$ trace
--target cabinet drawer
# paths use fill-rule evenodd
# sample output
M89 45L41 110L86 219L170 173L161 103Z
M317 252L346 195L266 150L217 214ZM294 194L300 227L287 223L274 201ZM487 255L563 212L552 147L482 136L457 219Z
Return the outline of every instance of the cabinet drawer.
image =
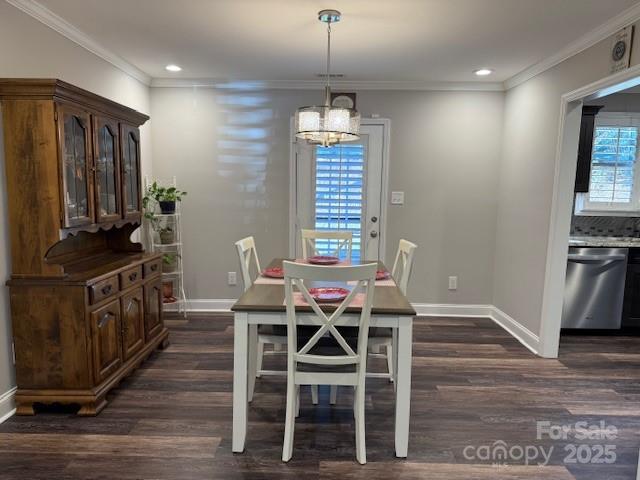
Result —
M140 264L139 266L129 269L120 273L120 285L123 290L134 284L139 283L142 279L142 267Z
M90 302L92 304L96 303L101 300L111 296L115 294L119 291L118 280L118 276L114 276L96 283L96 284L89 286Z
M161 272L162 263L162 259L158 257L158 259L148 262L144 264L144 278L148 278L157 274Z

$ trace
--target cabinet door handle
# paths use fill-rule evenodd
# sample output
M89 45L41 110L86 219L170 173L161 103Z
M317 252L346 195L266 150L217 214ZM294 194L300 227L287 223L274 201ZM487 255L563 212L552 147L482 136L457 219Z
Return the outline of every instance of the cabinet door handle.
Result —
M107 285L101 289L101 291L103 295L107 295L111 292L112 288L112 285Z
M114 315L108 312L104 314L103 314L98 323L98 327L101 328L103 328L106 323L108 322L110 317Z
M137 277L137 272L134 272L130 274L129 277L128 277L131 282L135 281Z
M157 264L153 264L150 266L150 270L154 272L157 270Z

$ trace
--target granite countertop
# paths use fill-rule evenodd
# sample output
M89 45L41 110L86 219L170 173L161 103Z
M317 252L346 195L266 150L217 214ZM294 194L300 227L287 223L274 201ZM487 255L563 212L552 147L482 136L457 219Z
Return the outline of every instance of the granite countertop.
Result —
M640 247L640 238L636 237L616 237L594 236L570 236L569 242L569 246L574 247Z

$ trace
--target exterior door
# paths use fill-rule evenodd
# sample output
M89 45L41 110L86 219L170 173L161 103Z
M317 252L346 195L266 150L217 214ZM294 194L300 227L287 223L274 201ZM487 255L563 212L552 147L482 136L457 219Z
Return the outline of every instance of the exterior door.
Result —
M157 281L151 282L144 285L144 300L145 336L146 342L160 333L162 329L162 293L160 280L158 279Z
M140 158L140 144L139 129L129 125L121 124L122 152L121 150L122 190L123 214L124 218L141 218Z
M63 228L92 224L94 220L92 153L90 121L89 113L79 108L67 104L57 103L56 108L56 113L60 152L61 172L63 215Z
M295 144L295 189L296 205L294 218L296 257L301 256L300 229L306 229L351 231L353 235L352 261L382 259L384 234L383 221L383 190L386 190L384 148L386 123L361 124L361 137L358 141L341 144L330 147L323 147L300 141ZM328 254L335 246L327 243L326 248ZM323 253L323 245L317 243L317 249Z
M116 221L122 218L121 207L122 203L120 191L119 158L119 135L117 122L104 117L93 117L94 139L95 201L97 223Z
M122 327L123 351L124 360L128 360L144 346L144 307L143 288L140 287L121 297Z
M92 338L93 344L94 372L96 383L104 381L122 365L121 317L120 312L120 301L116 299L102 307L97 309L90 313L90 319L93 332Z

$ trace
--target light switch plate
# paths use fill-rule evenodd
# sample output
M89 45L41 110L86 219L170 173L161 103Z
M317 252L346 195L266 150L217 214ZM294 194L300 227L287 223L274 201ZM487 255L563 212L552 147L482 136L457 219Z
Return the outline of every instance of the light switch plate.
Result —
M394 205L403 205L404 203L404 192L402 191L395 191L391 192L391 204Z
M228 272L228 278L227 276L228 284L228 285L233 286L237 285L237 276L236 272Z

